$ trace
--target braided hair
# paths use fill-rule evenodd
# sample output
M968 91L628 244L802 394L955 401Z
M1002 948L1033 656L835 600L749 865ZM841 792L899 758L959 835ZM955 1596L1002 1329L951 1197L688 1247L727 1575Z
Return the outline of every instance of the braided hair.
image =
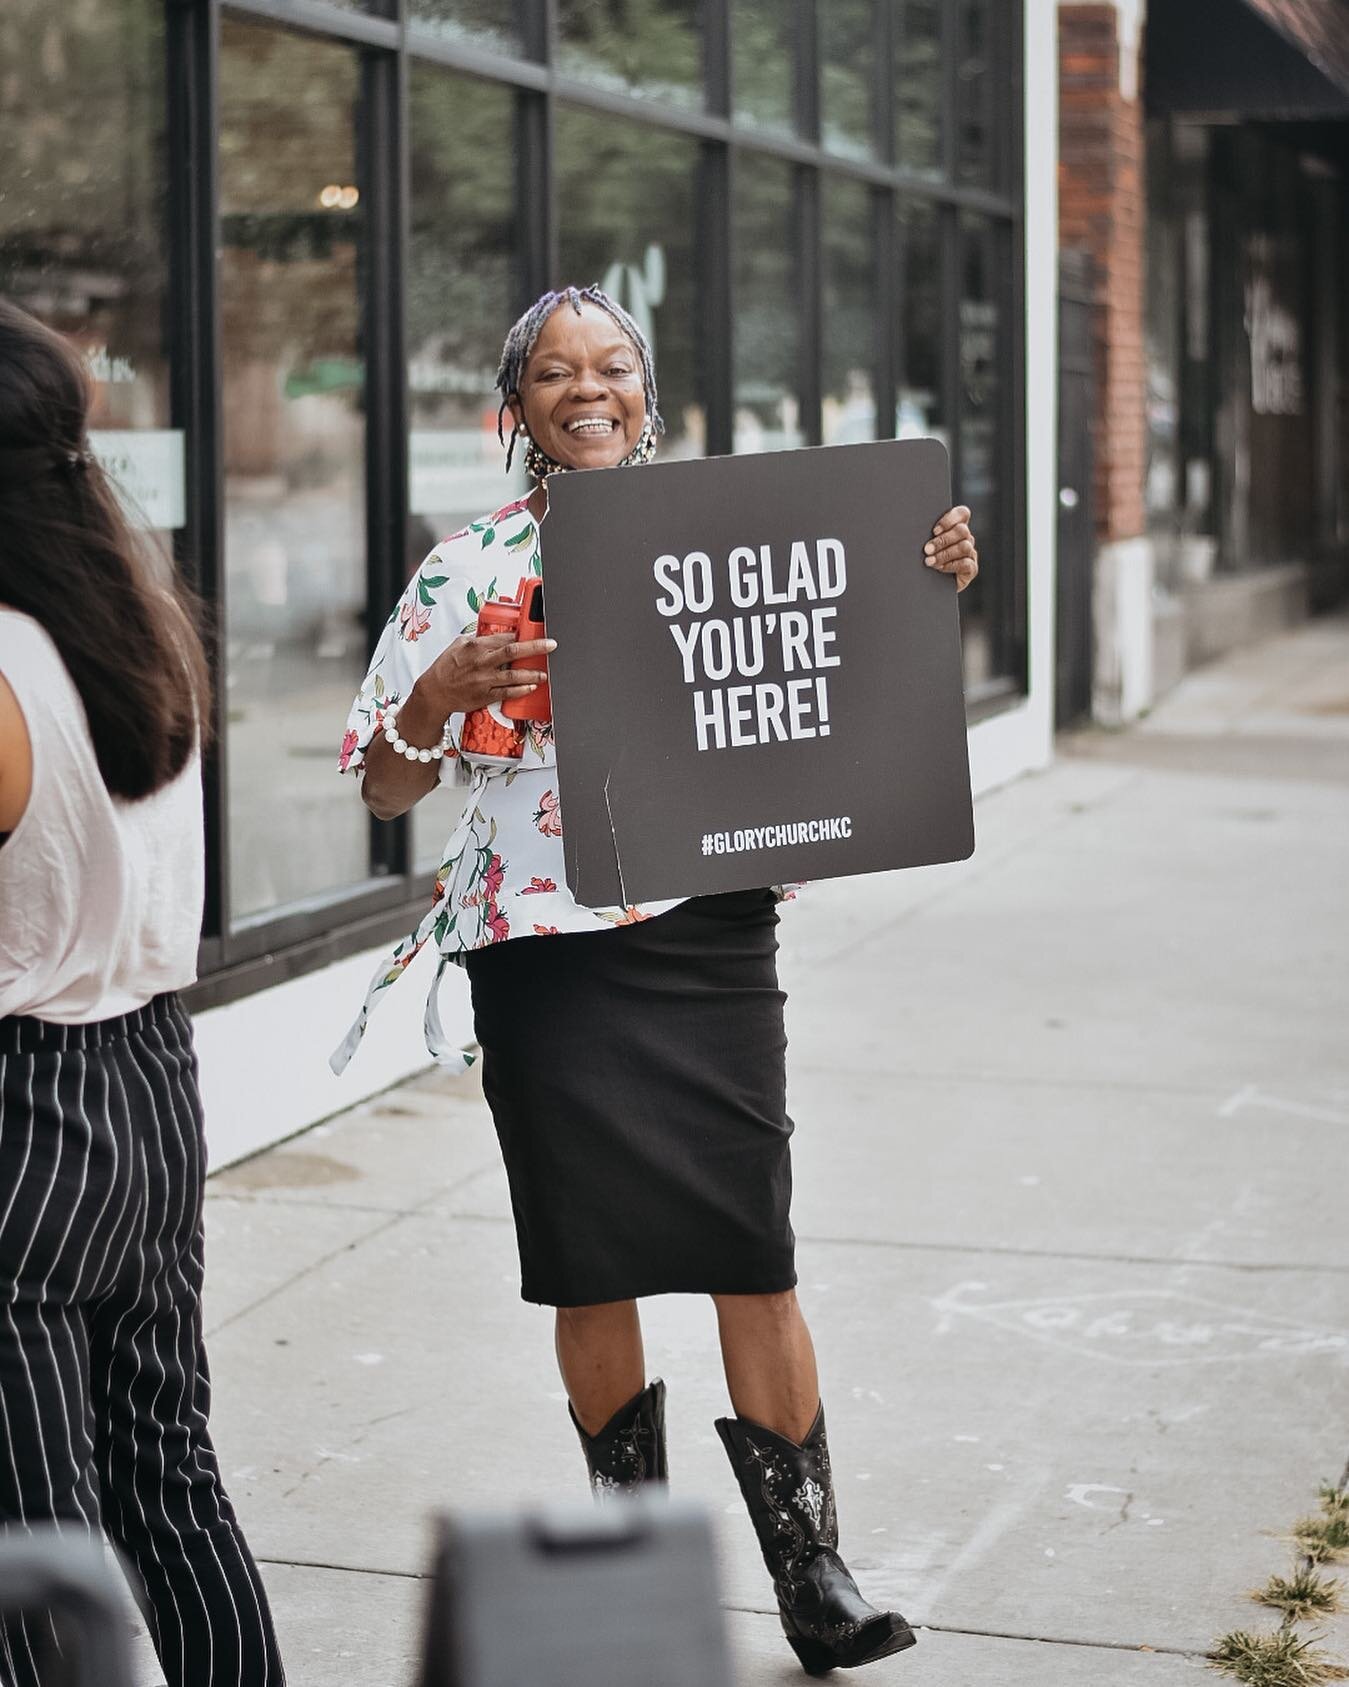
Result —
M583 304L591 304L608 315L636 350L641 360L644 395L650 430L657 434L664 432L664 423L659 413L653 355L649 342L632 316L600 287L594 284L583 287L572 286L544 293L515 323L505 338L495 385L502 395L498 413L498 438L507 449L506 469L510 469L521 424L517 418L508 443L504 433L504 419L512 398L519 398L524 371L546 321L565 302L580 316Z

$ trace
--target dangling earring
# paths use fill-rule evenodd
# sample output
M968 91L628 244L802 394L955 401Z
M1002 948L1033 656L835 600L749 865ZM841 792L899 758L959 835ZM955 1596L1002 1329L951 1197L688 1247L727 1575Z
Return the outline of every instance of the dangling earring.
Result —
M649 415L644 424L642 433L637 444L632 451L619 466L636 466L650 462L655 455L656 447L656 433Z
M528 441L524 459L524 468L537 481L543 482L550 474L564 470L564 466L544 453L534 440L525 435Z

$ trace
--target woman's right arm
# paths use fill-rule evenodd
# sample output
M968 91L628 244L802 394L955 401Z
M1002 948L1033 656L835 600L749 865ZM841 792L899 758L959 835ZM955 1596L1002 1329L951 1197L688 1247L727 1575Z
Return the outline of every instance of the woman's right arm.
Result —
M510 671L511 662L546 655L556 647L550 639L516 642L510 632L479 637L467 634L454 640L416 681L397 712L397 734L410 746L430 748L439 743L449 718L530 694L546 676L539 670ZM366 749L362 793L367 807L380 820L390 820L405 814L438 783L440 761L423 762L398 754L379 731Z

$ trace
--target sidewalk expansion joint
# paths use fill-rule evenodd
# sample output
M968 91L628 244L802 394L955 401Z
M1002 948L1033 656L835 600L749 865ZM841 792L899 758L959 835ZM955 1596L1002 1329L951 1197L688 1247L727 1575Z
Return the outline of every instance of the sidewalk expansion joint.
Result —
M914 1622L912 1626L916 1631L976 1638L1001 1639L1020 1643L1178 1657L1198 1661L1208 1660L1209 1655L1204 1649L1106 1640L1098 1640L966 1627L930 1622ZM762 1606L731 1604L724 1607L732 1613L776 1617L778 1611Z
M254 1554L257 1564L278 1568L308 1569L357 1576L374 1576L385 1578L421 1582L429 1580L428 1572L351 1565L326 1561L297 1558L268 1557L260 1554Z
M1176 1268L1196 1268L1254 1273L1349 1274L1349 1265L1308 1263L1228 1261L1201 1256L1151 1256L1050 1249L1023 1248L977 1243L952 1243L879 1238L823 1236L798 1231L798 1241L817 1246L866 1248L935 1253L950 1253L1105 1264L1116 1264Z

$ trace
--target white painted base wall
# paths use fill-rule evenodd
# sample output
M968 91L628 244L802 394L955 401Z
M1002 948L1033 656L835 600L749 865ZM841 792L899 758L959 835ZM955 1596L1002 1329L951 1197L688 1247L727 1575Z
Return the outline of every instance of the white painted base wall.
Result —
M1104 544L1097 553L1093 598L1095 653L1093 684L1093 716L1104 725L1119 726L1135 719L1154 702L1154 603L1155 557L1151 541L1145 536Z
M429 1064L422 1039L422 1010L433 967L425 952L372 1018L364 1042L341 1080L331 1074L326 1059L354 1017L380 953L372 951L197 1017L197 1035L212 1161L217 1168L274 1143L401 1080ZM1029 694L1021 704L972 728L969 740L973 786L977 796L1047 763L1052 757L1056 499L1057 189L1057 18L1055 0L1027 0L1025 42L1027 321L1026 368L1032 372L1026 396L1029 643ZM472 1028L466 977L451 967L442 984L444 1026L453 1039L468 1041Z
M326 1061L355 1017L382 951L372 950L194 1018L211 1165L216 1170L349 1107L430 1065L422 1035L422 1011L434 966L432 954L425 950L372 1018L360 1049L341 1079L334 1076ZM465 975L449 968L441 986L446 1031L468 1042L473 1030Z

